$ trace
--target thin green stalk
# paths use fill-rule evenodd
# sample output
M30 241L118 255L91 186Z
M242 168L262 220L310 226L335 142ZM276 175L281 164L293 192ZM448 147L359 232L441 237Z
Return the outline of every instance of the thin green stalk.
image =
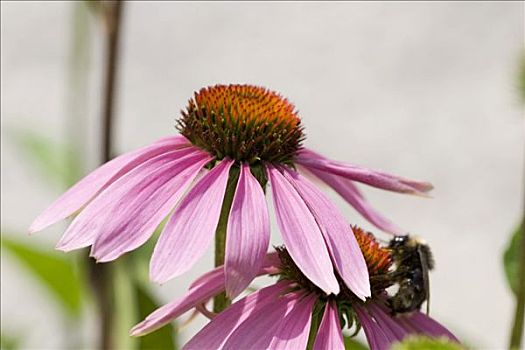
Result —
M509 349L521 349L521 345L522 343L524 326L525 310L525 225L522 225L520 248L519 281L518 288L518 292L516 302L516 306L511 334L510 343Z
M518 288L516 299L516 306L510 340L509 349L520 349L521 347L523 337L525 312L525 199L524 197L523 208L524 212L521 227L521 238L519 244L520 249L519 250L518 279L519 277ZM524 170L524 178L525 176L525 168ZM525 193L525 187L524 189L524 195Z
M318 300L314 306L312 313L312 317L308 340L306 348L308 350L312 350L314 346L315 342L316 336L318 332L323 314L324 308L329 306L324 305L320 302Z
M215 267L220 266L224 264L225 257L226 235L228 218L234 195L239 174L239 170L237 167L233 167L230 171L228 182L221 210L219 222L216 230L215 241ZM230 305L232 301L227 298L225 293L221 293L214 298L213 311L216 313L220 312Z

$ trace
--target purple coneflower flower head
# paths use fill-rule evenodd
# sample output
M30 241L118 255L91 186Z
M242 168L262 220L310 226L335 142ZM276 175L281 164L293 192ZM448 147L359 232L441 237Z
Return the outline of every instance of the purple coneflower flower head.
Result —
M446 338L454 342L458 342L457 338L443 326L418 310L408 313L393 313L388 302L385 279L395 268L389 249L380 246L372 235L357 228L354 232L362 250L370 273L372 284L372 297L366 301L361 300L339 278L341 292L337 295L327 295L304 275L284 248L278 248L278 253L269 254L264 267L259 274L267 273L279 277L279 282L256 291L239 300L217 315L210 315L211 321L184 346L184 350L197 349L287 349L293 350L305 349L309 340L315 349L344 349L342 329L348 328L356 333L362 328L372 350L383 350L390 349L391 345L408 337L418 335L434 338ZM193 307L201 310L206 302L224 289L224 282L218 275L223 273L221 269L217 269L197 280L183 297L158 309L130 331L133 336L140 336L159 328ZM311 328L315 323L319 325L314 333L315 339L309 339Z
M331 186L368 220L385 231L399 233L399 229L373 209L354 185L354 181L401 193L423 194L432 188L428 183L413 181L353 165L331 161L302 146L304 131L294 106L279 95L260 87L245 85L218 85L200 90L189 102L178 122L179 135L165 138L148 146L119 156L86 176L59 198L34 221L30 228L31 232L39 231L71 215L77 214L56 248L66 251L91 246L91 255L101 262L111 261L145 243L164 219L170 216L155 247L150 266L151 280L162 283L189 270L204 253L212 240L223 214L229 214L225 223L227 227L225 261L226 292L230 298L239 295L259 271L269 244L269 216L264 192L268 181L271 186L278 224L289 253L303 273L327 294L337 294L340 288L333 267L348 287L362 299L370 296L368 273L362 254L342 215L320 190L296 170L299 166Z

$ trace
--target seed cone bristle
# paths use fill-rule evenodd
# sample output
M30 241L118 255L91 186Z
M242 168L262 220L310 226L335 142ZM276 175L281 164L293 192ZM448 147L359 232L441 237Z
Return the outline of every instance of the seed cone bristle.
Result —
M363 229L357 226L352 226L352 229L362 252L370 274L371 276L375 275L386 274L392 265L392 257L389 249L380 245L377 241L372 233L364 231Z
M304 137L300 119L294 106L286 99L276 93L261 87L246 85L218 85L204 88L194 94L194 98L189 100L187 108L183 110L177 126L181 133L195 145L206 150L220 159L227 157L252 164L262 161L284 164L291 164L293 157L299 148Z

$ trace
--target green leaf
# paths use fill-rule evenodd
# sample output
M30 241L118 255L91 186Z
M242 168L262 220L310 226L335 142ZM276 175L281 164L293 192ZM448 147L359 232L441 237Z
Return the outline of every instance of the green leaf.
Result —
M15 145L22 151L21 153L33 164L40 175L44 178L59 185L68 187L80 178L82 171L81 158L70 148L64 145L54 142L50 139L37 133L29 131L15 131L10 133L10 137L12 138Z
M523 233L523 227L524 223L522 222L513 233L509 243L504 253L503 258L504 268L508 283L513 292L517 297L518 289L519 265L519 256L520 252L519 248Z
M437 339L433 339L425 337L410 337L399 343L395 343L392 347L392 350L419 350L423 349L428 350L460 350L465 349L456 343L454 343L445 338Z
M0 338L0 349L5 350L15 350L20 348L22 342L20 337L16 337L11 335L7 335L4 331L1 331Z
M359 341L354 338L346 336L344 337L344 341L345 349L348 350L366 350L369 348L368 347Z
M82 293L83 280L71 257L66 255L38 248L34 246L8 236L2 233L1 245L3 250L9 252L11 256L15 258L51 293L62 307L65 313L70 316L76 318L80 315L83 298Z
M139 349L143 350L170 349L177 349L177 346L175 332L171 324L165 326L154 332L139 338ZM142 320L152 312L158 308L158 304L148 290L139 284L135 286L138 309L140 320Z

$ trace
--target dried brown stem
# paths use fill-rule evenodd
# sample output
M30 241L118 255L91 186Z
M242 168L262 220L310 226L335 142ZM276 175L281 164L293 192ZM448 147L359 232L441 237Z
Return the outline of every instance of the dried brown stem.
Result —
M111 1L109 2L101 2L99 8L103 9L100 13L104 22L106 31L106 44L104 64L104 91L102 111L102 124L101 131L102 137L101 162L104 163L110 160L112 156L112 141L114 122L114 111L118 65L119 53L119 46L122 14L124 1ZM110 349L115 345L113 341L114 310L113 295L113 276L110 264L97 264L91 258L89 261L89 275L99 313L99 337L98 348L104 350Z

